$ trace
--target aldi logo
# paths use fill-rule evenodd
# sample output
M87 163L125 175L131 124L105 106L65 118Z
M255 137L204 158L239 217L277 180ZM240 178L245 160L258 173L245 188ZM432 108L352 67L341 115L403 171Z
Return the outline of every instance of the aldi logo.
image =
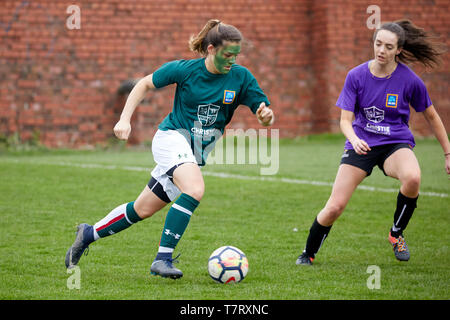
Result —
M396 94L387 94L386 101L386 107L393 108L397 108L398 100L398 95Z
M226 90L225 89L224 94L223 104L229 104L233 103L233 102L235 98L235 91Z

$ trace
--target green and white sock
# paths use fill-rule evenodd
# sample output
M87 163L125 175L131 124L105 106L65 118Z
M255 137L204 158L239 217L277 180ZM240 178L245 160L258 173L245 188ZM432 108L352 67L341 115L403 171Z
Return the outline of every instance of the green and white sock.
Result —
M112 210L108 215L94 225L94 239L96 240L119 232L129 227L133 224L142 220L138 215L134 209L134 202L130 202L121 205Z
M182 236L188 225L192 214L199 204L199 201L184 193L182 193L169 210L166 217L165 223L160 242L158 254L162 253L171 254Z

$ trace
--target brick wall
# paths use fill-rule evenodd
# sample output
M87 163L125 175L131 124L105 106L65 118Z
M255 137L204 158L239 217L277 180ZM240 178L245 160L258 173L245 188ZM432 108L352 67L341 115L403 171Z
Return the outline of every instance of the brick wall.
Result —
M152 72L165 62L175 59L190 59L198 57L187 49L187 41L191 35L197 33L210 18L217 18L239 28L247 39L238 62L250 69L273 104L277 118L276 126L283 138L322 132L338 132L339 109L334 105L349 69L371 58L372 52L370 40L372 33L366 26L366 8L373 3L380 7L383 21L406 17L428 30L441 35L443 40L448 42L450 14L450 3L445 0L378 1L310 0L170 0L153 0L130 2L118 0L66 1L48 0L26 1L0 0L0 133L8 136L18 131L22 139L30 139L34 132L39 132L41 142L50 147L77 147L102 143L113 137L112 129L122 109L126 96L117 95L117 90L124 81L139 78ZM138 108L133 119L133 131L130 140L135 143L149 141L159 123L171 109L175 87L171 86L151 93ZM440 68L429 73L418 67L413 68L426 83L432 99L446 126L450 129L450 104L447 91L449 80L448 58ZM240 107L229 126L233 128L260 128L249 108ZM81 8L81 29L69 30L66 25L66 9L73 3ZM417 135L430 135L422 116L413 113L411 126Z

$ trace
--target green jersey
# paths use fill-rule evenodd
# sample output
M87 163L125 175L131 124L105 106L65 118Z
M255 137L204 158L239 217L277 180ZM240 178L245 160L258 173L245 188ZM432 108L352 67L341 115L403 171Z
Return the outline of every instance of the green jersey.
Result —
M222 135L226 126L231 120L234 112L239 105L246 105L255 113L262 101L268 106L270 103L266 96L249 70L242 66L233 64L229 73L225 74L213 74L206 69L205 58L190 60L177 60L166 63L153 73L153 83L157 89L175 83L177 84L172 112L168 114L159 126L159 130L178 130L187 138L195 155L199 155L197 159L199 165L204 165L207 157L206 147L211 152L210 145L215 143Z

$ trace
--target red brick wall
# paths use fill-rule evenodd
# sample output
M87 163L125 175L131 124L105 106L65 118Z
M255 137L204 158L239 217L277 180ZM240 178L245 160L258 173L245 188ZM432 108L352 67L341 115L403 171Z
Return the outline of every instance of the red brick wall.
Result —
M187 49L187 41L191 35L197 33L210 18L216 18L240 28L247 40L238 62L251 70L270 99L275 110L277 119L276 125L282 138L321 132L338 132L339 109L334 105L349 69L371 58L372 52L370 40L372 33L366 26L366 8L372 4L380 6L382 21L406 17L428 30L440 35L448 44L450 13L450 3L445 0L382 1L306 0L229 0L225 1L201 0L153 0L130 2L119 0L67 1L47 0L25 1L0 0L0 134L7 135L18 132L23 140L31 138L34 132L39 132L41 142L50 147L76 147L106 142L112 136L112 129L121 111L125 97L117 96L117 89L123 81L141 77L152 72L163 63L175 59L189 59L198 57ZM150 141L158 124L171 109L175 87L172 86L149 94L147 98L138 108L133 120L132 142ZM450 104L448 96L449 67L447 54L440 68L429 73L417 67L413 68L425 81L432 99L446 126L450 129ZM230 125L234 128L260 127L248 108L240 107ZM66 8L73 3L81 8L81 29L69 30L66 26ZM417 134L430 135L422 116L413 114L411 126Z

